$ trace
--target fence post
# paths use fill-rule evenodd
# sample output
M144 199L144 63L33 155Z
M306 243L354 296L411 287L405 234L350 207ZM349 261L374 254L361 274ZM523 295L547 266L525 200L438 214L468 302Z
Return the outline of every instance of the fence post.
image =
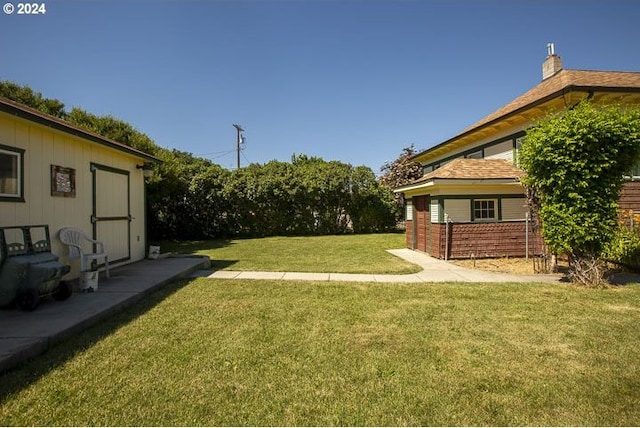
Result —
M449 231L451 220L450 221L450 216L447 214L445 214L446 218L445 219L445 261L447 261L449 257Z
M528 262L529 254L529 212L525 212L525 243L526 247L525 252L525 257Z

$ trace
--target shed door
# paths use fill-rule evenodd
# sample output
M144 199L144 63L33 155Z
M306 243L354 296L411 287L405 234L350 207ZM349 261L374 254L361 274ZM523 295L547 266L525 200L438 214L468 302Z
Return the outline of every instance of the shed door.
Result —
M93 214L91 219L94 239L102 241L106 244L110 264L131 259L130 236L131 213L130 208L130 177L128 171L92 163L91 167L93 180Z
M429 253L430 233L430 215L429 211L430 205L430 199L429 194L425 196L417 196L413 198L414 204L414 233L416 237L416 249L424 252Z

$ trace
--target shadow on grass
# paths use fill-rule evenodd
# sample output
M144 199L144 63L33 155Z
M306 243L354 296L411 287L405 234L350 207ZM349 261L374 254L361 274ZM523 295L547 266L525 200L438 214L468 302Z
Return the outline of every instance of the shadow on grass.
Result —
M64 340L50 347L45 353L22 362L15 367L0 374L0 406L11 396L23 390L51 372L61 367L84 351L90 348L122 327L134 321L192 282L192 278L183 278L170 283L147 296L140 301L101 321L74 336ZM232 264L235 262L225 261L219 261L218 265Z
M206 251L230 246L234 245L231 239L217 239L213 240L183 241L177 241L173 240L167 241L161 241L159 244L161 248L161 252L164 253L169 252L181 254L194 254L200 251Z

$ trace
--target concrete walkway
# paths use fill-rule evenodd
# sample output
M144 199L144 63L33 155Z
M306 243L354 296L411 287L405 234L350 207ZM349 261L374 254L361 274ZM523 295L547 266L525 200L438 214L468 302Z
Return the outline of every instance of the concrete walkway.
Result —
M382 282L403 283L446 282L558 282L562 275L518 275L498 273L469 269L407 249L388 250L388 252L422 268L420 272L413 274L396 275L374 274L309 273L291 272L229 271L231 270L209 271L205 270L193 273L192 277L203 277L219 279L241 279L333 281Z
M0 310L0 372L6 371L26 359L43 353L53 345L140 301L154 291L181 277L186 277L194 272L209 267L209 259L205 257L172 257L155 260L145 260L120 267L113 268L109 280L103 277L99 278L97 291L90 293L75 293L67 300L60 302L50 299L44 300L34 312L24 312L9 308Z

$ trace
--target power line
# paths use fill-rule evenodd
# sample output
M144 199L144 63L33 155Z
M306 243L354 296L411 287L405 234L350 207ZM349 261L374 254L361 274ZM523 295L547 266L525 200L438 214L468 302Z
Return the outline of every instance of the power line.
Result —
M251 163L247 157L245 156L244 151L243 149L242 152L241 150L242 155L247 162L247 163Z

